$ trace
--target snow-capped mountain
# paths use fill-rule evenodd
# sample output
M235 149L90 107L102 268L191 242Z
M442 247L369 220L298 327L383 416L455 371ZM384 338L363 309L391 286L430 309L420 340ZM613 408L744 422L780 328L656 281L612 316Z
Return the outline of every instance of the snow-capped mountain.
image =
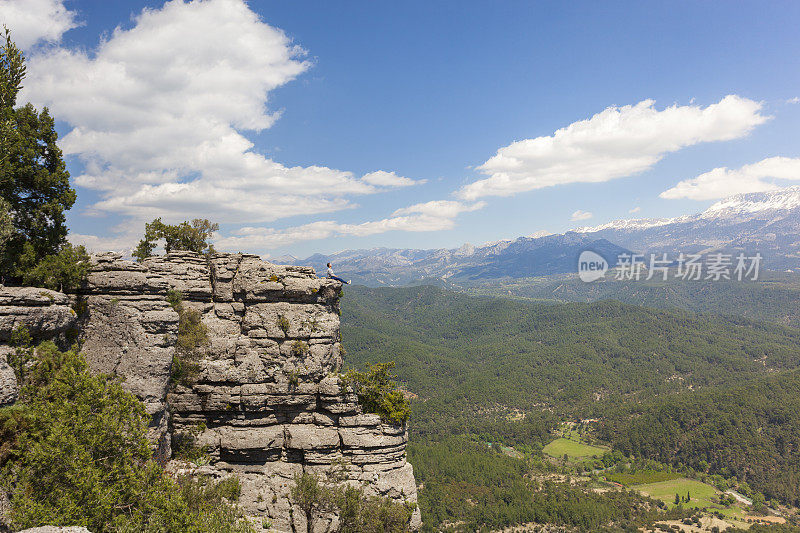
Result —
M703 218L733 218L737 217L762 215L766 214L776 216L784 215L800 207L800 186L793 186L784 189L768 192L741 194L735 195L715 203L699 216Z
M702 213L695 215L684 215L679 217L665 218L621 219L595 226L578 227L574 230L579 233L593 233L605 230L640 230L701 220L721 219L728 220L739 218L751 219L755 218L764 219L774 217L783 217L787 215L793 210L800 208L800 186L787 187L789 188L769 192L738 194L716 202Z
M680 254L717 250L731 252L761 253L764 258L764 267L776 270L800 270L800 186L775 191L735 195L715 203L702 213L662 219L625 219L556 235L524 237L476 246L467 244L455 249L389 249L349 250L330 255L318 254L292 263L314 266L318 272L324 272L326 262L332 262L338 274L371 285L403 285L436 278L451 281L527 277L574 272L578 255L585 249L591 249L615 261L616 255L623 252Z
M710 249L737 251L760 252L765 258L765 265L776 270L800 270L800 187L795 186L775 191L735 195L717 202L701 213L668 219L621 220L599 226L580 228L576 231L588 236L607 239L621 246L641 252L694 252Z

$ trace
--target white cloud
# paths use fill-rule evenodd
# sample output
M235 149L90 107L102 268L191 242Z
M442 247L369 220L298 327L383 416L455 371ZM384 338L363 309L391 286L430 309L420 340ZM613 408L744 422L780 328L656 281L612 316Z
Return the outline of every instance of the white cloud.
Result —
M593 213L580 210L577 210L571 214L571 221L576 221L585 220L589 219L593 217Z
M68 236L68 240L74 245L84 245L89 252L98 252L113 251L129 255L141 237L142 231L134 232L125 232L109 237L105 237L87 234L83 234L71 232Z
M11 32L12 39L21 49L28 49L39 41L58 42L65 32L80 25L76 19L76 13L67 9L64 5L62 0L0 0L0 26L5 25Z
M795 104L800 103L800 97L794 97L787 100L786 103L793 104Z
M717 103L704 108L696 105L672 106L660 111L655 108L653 100L646 100L634 105L608 108L587 120L579 121L557 131L553 135L518 141L498 150L497 154L478 168L488 177L466 185L457 193L462 199L472 200L487 196L508 196L525 191L562 184L581 182L602 182L639 173L651 168L668 153L702 142L721 141L740 138L770 118L761 114L761 103L730 94Z
M229 251L252 250L261 252L302 241L323 239L340 236L365 236L394 231L428 232L454 228L456 218L460 213L478 210L485 206L484 202L468 204L452 201L431 201L396 210L391 217L380 220L354 224L344 224L333 221L321 221L294 227L279 229L260 227L246 227L234 232L233 236L215 240L215 246L220 250Z
M629 210L629 213L633 214L637 213L641 211L641 207L637 206Z
M396 210L393 214L393 216L416 214L440 218L454 218L462 212L475 211L483 208L487 204L484 202L476 202L472 204L465 204L460 202L447 200L436 200L418 204Z
M351 173L322 166L288 167L256 152L245 132L270 128L280 114L268 108L268 94L310 68L304 50L293 44L283 32L265 23L241 0L172 0L159 9L146 9L137 17L131 30L118 28L92 52L60 48L44 50L30 58L26 91L21 97L51 108L54 115L74 127L60 142L65 153L79 157L85 164L85 173L74 177L77 185L100 192L101 199L91 209L130 216L138 221L159 216L171 221L203 216L222 223L259 223L293 215L325 213L354 206L347 196L374 193L419 182L381 170L359 178Z
M362 177L362 181L375 186L393 187L403 187L422 184L426 183L427 180L416 180L396 175L395 172L377 171L365 175Z
M773 157L735 169L729 169L725 167L719 167L691 179L683 180L673 187L661 193L659 197L667 199L678 199L685 198L695 200L705 200L718 199L739 193L762 192L781 188L781 186L767 179L794 181L800 181L800 158Z

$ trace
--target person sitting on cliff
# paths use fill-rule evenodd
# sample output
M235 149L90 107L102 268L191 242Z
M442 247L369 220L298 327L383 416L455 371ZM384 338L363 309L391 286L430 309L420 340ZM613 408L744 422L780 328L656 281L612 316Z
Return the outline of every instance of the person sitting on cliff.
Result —
M344 284L349 284L352 282L350 281L346 281L339 277L335 275L332 268L331 262L327 263L327 278L332 279L339 281Z

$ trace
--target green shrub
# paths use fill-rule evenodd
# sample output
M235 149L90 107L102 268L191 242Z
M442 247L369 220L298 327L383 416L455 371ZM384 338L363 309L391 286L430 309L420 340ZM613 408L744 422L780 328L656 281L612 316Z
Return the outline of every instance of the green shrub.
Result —
M170 304L172 308L178 312L182 309L183 298L181 292L174 289L169 289L166 293L166 301Z
M366 412L379 414L383 420L394 423L404 423L408 420L410 413L410 404L393 380L396 376L392 375L389 370L395 367L395 362L372 364L367 372L359 372L350 368L342 378L344 384L352 387L358 396L359 402Z
M290 350L291 354L297 357L301 357L307 354L310 350L309 345L305 342L301 340L295 340L292 344Z
M195 381L200 369L198 361L202 355L202 348L208 344L207 328L202 322L201 313L195 309L184 306L182 294L178 291L171 289L166 294L166 301L175 309L179 316L178 331L175 354L173 358L171 374L171 383L190 387Z
M32 345L32 338L28 329L24 326L17 326L12 332L10 340L10 344L15 350L7 355L7 361L14 371L18 382L23 383L29 367L33 360L34 352Z
M148 418L142 403L120 386L118 379L104 375L91 375L83 356L75 351L61 352L49 341L37 347L22 384L19 401L13 407L0 409L0 485L11 494L8 518L14 530L49 524L59 526L75 525L87 527L94 532L251 532L249 524L239 516L238 510L224 501L232 493L231 482L213 483L206 479L170 478L152 458L150 444L146 437Z
M242 489L239 478L235 476L230 476L218 482L215 486L216 493L222 498L232 502L237 502L240 498Z
M333 494L334 507L338 510L340 520L339 531L343 533L404 533L409 531L409 524L415 506L409 504L404 505L387 498L375 497L366 497L362 488L347 487L334 489Z
M42 287L59 291L71 291L77 289L87 277L90 267L89 256L83 246L73 246L68 243L63 245L56 253L47 255L38 259L32 244L26 243L18 261L17 274L21 279L23 285Z
M206 462L208 449L204 446L197 445L197 438L206 428L205 423L199 423L186 431L174 433L172 439L173 456L179 459L195 463Z
M284 335L288 335L288 334L290 327L290 323L286 317L282 315L279 315L277 319L277 324L279 328L282 332L283 330Z
M312 533L316 518L324 512L336 512L339 517L339 533L404 533L409 531L409 524L415 506L400 504L387 498L365 496L363 489L350 486L326 486L320 477L305 472L295 476L291 494L292 502L302 510L306 519L307 533Z

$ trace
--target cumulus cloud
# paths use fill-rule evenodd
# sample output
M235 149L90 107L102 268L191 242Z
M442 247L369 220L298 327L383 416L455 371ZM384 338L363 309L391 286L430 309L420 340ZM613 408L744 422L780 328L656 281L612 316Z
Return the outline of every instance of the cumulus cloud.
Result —
M265 23L241 0L172 0L159 9L144 9L130 29L118 28L92 52L60 48L44 50L30 58L28 83L22 98L50 107L54 115L74 126L60 143L65 153L81 158L86 170L74 178L77 185L100 192L101 199L91 209L131 216L138 220L161 216L169 220L182 220L200 215L224 223L269 222L285 216L329 212L353 206L347 196L369 194L418 182L383 170L359 177L350 172L319 166L286 166L254 150L254 144L244 134L269 129L281 114L268 107L270 92L296 78L311 66L304 52L280 30Z
M695 200L709 200L723 198L734 194L771 191L782 187L772 180L800 181L800 158L772 157L755 163L743 166L738 169L729 169L725 167L719 167L693 178L682 181L673 187L661 193L659 197L667 199L678 199L685 198Z
M496 155L477 168L488 177L464 186L457 194L463 199L470 200L488 196L508 196L525 191L563 184L581 182L602 182L639 173L651 168L668 153L703 142L732 140L741 137L770 118L760 113L763 104L730 94L717 103L704 107L694 105L672 106L662 110L655 109L654 100L646 100L634 105L610 107L586 120L579 121L557 131L553 135L518 141L498 150Z
M315 240L341 236L365 236L394 231L428 232L454 228L456 218L460 213L478 210L485 206L484 202L477 202L470 204L453 201L433 201L414 205L397 210L388 218L356 224L344 224L333 221L323 221L282 229L262 227L246 227L236 231L232 236L215 240L215 245L218 249L228 251L252 250L265 251L301 241Z
M0 0L0 26L5 25L11 32L12 38L19 47L26 50L41 41L52 42L58 42L64 33L79 25L75 12L68 10L64 5L63 0Z
M112 236L105 237L88 234L83 234L72 232L68 234L68 241L74 245L83 245L91 252L99 252L112 251L129 255L141 237L141 231L129 232L120 232Z
M571 217L571 221L576 221L585 220L589 219L593 217L593 213L589 212L583 211L579 209L572 213Z
M800 97L793 97L789 99L788 98L787 103L791 104L795 104L800 103Z
M377 171L364 175L362 178L363 181L371 185L389 187L403 187L417 185L426 183L427 180L416 180L396 175L395 172Z
M466 204L457 201L443 200L438 200L417 204L396 210L393 214L393 216L416 214L433 217L450 219L454 218L463 212L473 211L481 209L487 204L484 202L477 202L470 204Z

